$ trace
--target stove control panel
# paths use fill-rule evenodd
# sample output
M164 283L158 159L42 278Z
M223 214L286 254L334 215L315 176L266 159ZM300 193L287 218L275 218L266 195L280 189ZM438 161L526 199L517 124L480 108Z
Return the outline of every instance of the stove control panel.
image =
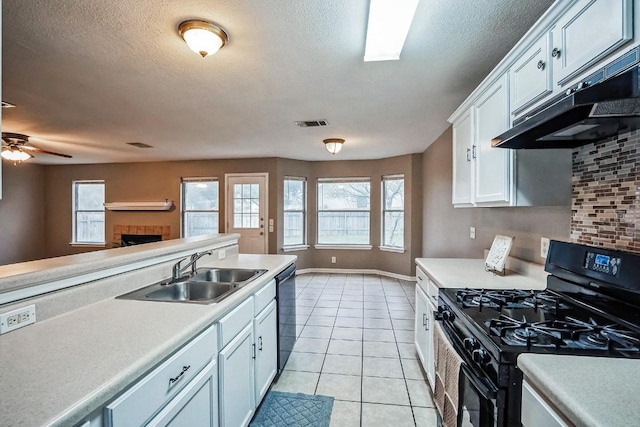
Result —
M621 265L621 259L600 253L592 252L587 252L584 267L589 270L612 276L618 276Z

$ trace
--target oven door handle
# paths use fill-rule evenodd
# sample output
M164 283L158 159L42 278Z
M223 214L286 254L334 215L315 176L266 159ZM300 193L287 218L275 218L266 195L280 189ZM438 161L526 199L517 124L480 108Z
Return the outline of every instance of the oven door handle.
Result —
M463 363L460 367L461 371L472 384L476 390L484 399L489 400L495 400L497 397L497 389L494 387L490 387L473 373L473 372L467 365Z

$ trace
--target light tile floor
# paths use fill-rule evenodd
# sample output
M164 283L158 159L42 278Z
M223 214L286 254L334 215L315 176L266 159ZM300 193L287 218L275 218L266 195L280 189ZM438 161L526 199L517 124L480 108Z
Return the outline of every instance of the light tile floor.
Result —
M436 427L437 419L431 392L413 346L413 328L415 284L379 276L356 274L304 274L296 277L297 292L295 320L298 340L283 373L273 387L274 390L331 396L335 398L330 427Z

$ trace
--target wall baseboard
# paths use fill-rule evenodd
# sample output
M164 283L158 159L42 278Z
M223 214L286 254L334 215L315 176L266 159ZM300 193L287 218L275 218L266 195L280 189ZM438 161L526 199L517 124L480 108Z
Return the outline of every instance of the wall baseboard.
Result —
M318 273L339 274L365 274L378 275L392 278L405 281L416 282L416 276L408 276L390 272L380 270L372 269L348 269L326 268L308 268L306 269L299 269L296 274Z

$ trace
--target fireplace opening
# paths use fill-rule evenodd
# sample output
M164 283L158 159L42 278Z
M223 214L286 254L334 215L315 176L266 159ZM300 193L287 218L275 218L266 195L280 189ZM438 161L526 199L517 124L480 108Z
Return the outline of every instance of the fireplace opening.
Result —
M121 242L120 246L130 246L135 245L155 242L162 241L162 235L150 234L121 234Z

